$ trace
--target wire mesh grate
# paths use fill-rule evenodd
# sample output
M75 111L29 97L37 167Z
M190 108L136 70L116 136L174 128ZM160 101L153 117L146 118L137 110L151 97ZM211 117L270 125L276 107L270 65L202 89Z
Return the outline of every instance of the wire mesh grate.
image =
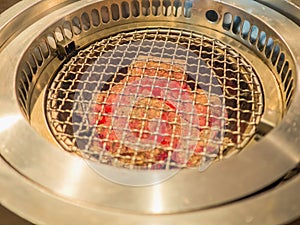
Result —
M147 29L120 33L97 42L82 50L63 66L49 86L46 101L46 110L49 126L58 143L67 151L74 152L88 159L111 165L132 168L155 169L168 169L200 166L208 162L222 158L233 151L240 151L252 138L263 111L263 97L259 79L251 65L235 50L217 40L201 34L175 29Z

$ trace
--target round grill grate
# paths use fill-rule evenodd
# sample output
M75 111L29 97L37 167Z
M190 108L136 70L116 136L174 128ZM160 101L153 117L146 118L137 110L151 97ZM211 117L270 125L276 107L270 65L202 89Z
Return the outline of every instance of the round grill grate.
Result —
M80 51L63 66L49 86L46 101L47 120L55 138L65 150L76 153L85 158L116 166L135 168L160 169L191 167L204 165L213 160L222 158L232 152L241 150L252 138L263 111L263 96L259 80L253 68L240 54L230 47L213 38L187 31L171 29L146 29L120 33L97 42Z

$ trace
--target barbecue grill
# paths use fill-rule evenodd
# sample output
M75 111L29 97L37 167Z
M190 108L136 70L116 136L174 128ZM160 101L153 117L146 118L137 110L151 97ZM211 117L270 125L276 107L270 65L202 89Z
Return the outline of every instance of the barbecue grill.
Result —
M289 222L299 216L299 164L300 160L299 143L299 90L298 86L300 47L295 35L300 28L287 17L257 2L224 1L156 0L117 0L111 1L84 0L80 1L23 1L5 14L0 27L0 64L2 81L0 91L0 115L1 165L1 177L0 184L4 191L1 195L2 204L35 223L67 224L75 219L77 224L105 222L114 224L131 223L172 223L225 222L229 224ZM224 222L223 215L233 214ZM28 207L27 201L34 203Z

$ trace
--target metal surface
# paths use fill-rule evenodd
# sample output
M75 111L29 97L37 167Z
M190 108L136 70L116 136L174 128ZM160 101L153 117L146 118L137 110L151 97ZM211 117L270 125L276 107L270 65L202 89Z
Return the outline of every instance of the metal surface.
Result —
M97 174L90 164L78 157L68 154L47 141L42 136L49 136L42 118L41 122L31 120L39 109L35 109L36 103L44 99L43 91L52 75L63 62L54 55L60 52L55 48L49 48L52 57L42 59L42 67L36 65L36 71L31 70L34 66L30 65L28 74L21 80L19 68L23 68L25 62L29 60L28 53L34 52L34 46L41 44L37 40L45 40L48 34L66 21L70 21L75 16L80 18L83 12L91 12L93 8L101 9L105 1L79 1L65 4L52 10L48 7L50 14L43 16L36 11L37 22L30 22L26 28L12 39L6 41L0 52L1 77L3 81L0 85L0 118L6 125L1 127L0 137L2 162L0 171L1 175L1 203L35 223L44 223L67 224L71 221L80 224L84 223L97 224L99 220L116 224L133 223L181 224L187 221L191 224L201 221L205 223L220 223L237 224L246 223L267 224L288 222L299 216L299 176L294 177L287 183L256 195L257 191L261 190L282 177L300 162L299 143L299 96L299 44L295 39L293 33L299 28L281 15L254 2L224 1L213 2L209 1L195 1L189 17L167 17L151 15L128 19L124 18L83 31L72 39L78 48L82 48L102 37L108 36L130 29L135 29L147 26L157 26L164 28L189 29L219 39L242 54L251 64L255 64L255 69L262 82L264 91L269 90L264 103L265 110L261 120L265 123L259 124L260 134L265 135L260 141L242 151L238 155L214 164L203 173L193 170L183 170L165 182L145 187L122 186L107 180ZM247 31L244 39L240 34L237 23L229 22L229 28L223 20L226 12L232 15L239 15L241 20L256 26L275 42L271 48L263 44L264 38L255 38L255 33ZM206 10L214 10L219 15L217 21L213 22L214 18L206 19ZM28 87L24 82L31 73L32 81ZM0 27L6 32L14 33L2 24ZM36 1L35 5L44 4L48 1ZM40 135L30 125L28 121L38 130ZM113 167L109 167L111 173L116 172ZM29 200L36 204L27 206ZM17 81L23 82L24 90ZM69 43L62 43L59 45L65 47ZM265 126L267 131L274 127L269 133L264 130ZM55 143L50 135L49 140Z
M113 209L88 207L84 204L59 198L57 195L47 192L43 189L37 188L24 177L22 177L8 166L5 162L1 161L1 170L0 183L4 190L0 196L2 201L14 208L14 211L30 220L35 224L72 224L76 225L85 224L99 224L99 222L106 224L166 224L173 224L178 225L183 223L190 224L223 224L227 225L254 224L286 224L296 219L299 214L299 205L300 197L299 193L300 177L298 176L280 188L268 191L259 195L223 206L199 211L195 211L178 214L169 214L158 216L139 214L132 214Z
M256 0L256 1L269 7L281 13L293 21L300 26L299 9L300 11L300 2L297 0L283 0L285 1L277 0L270 1L264 0Z

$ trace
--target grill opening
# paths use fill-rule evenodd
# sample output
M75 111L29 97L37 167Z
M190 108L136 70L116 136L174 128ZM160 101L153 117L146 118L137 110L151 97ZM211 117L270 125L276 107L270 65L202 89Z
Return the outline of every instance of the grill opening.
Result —
M167 169L205 166L212 161L223 158L243 149L252 139L263 112L263 91L258 77L255 71L245 58L229 46L218 40L199 33L178 29L144 29L122 32L96 42L81 50L59 70L48 87L45 100L47 120L52 133L56 140L65 150L79 155L87 159L110 165L132 168L153 169ZM216 19L212 14L212 20Z

